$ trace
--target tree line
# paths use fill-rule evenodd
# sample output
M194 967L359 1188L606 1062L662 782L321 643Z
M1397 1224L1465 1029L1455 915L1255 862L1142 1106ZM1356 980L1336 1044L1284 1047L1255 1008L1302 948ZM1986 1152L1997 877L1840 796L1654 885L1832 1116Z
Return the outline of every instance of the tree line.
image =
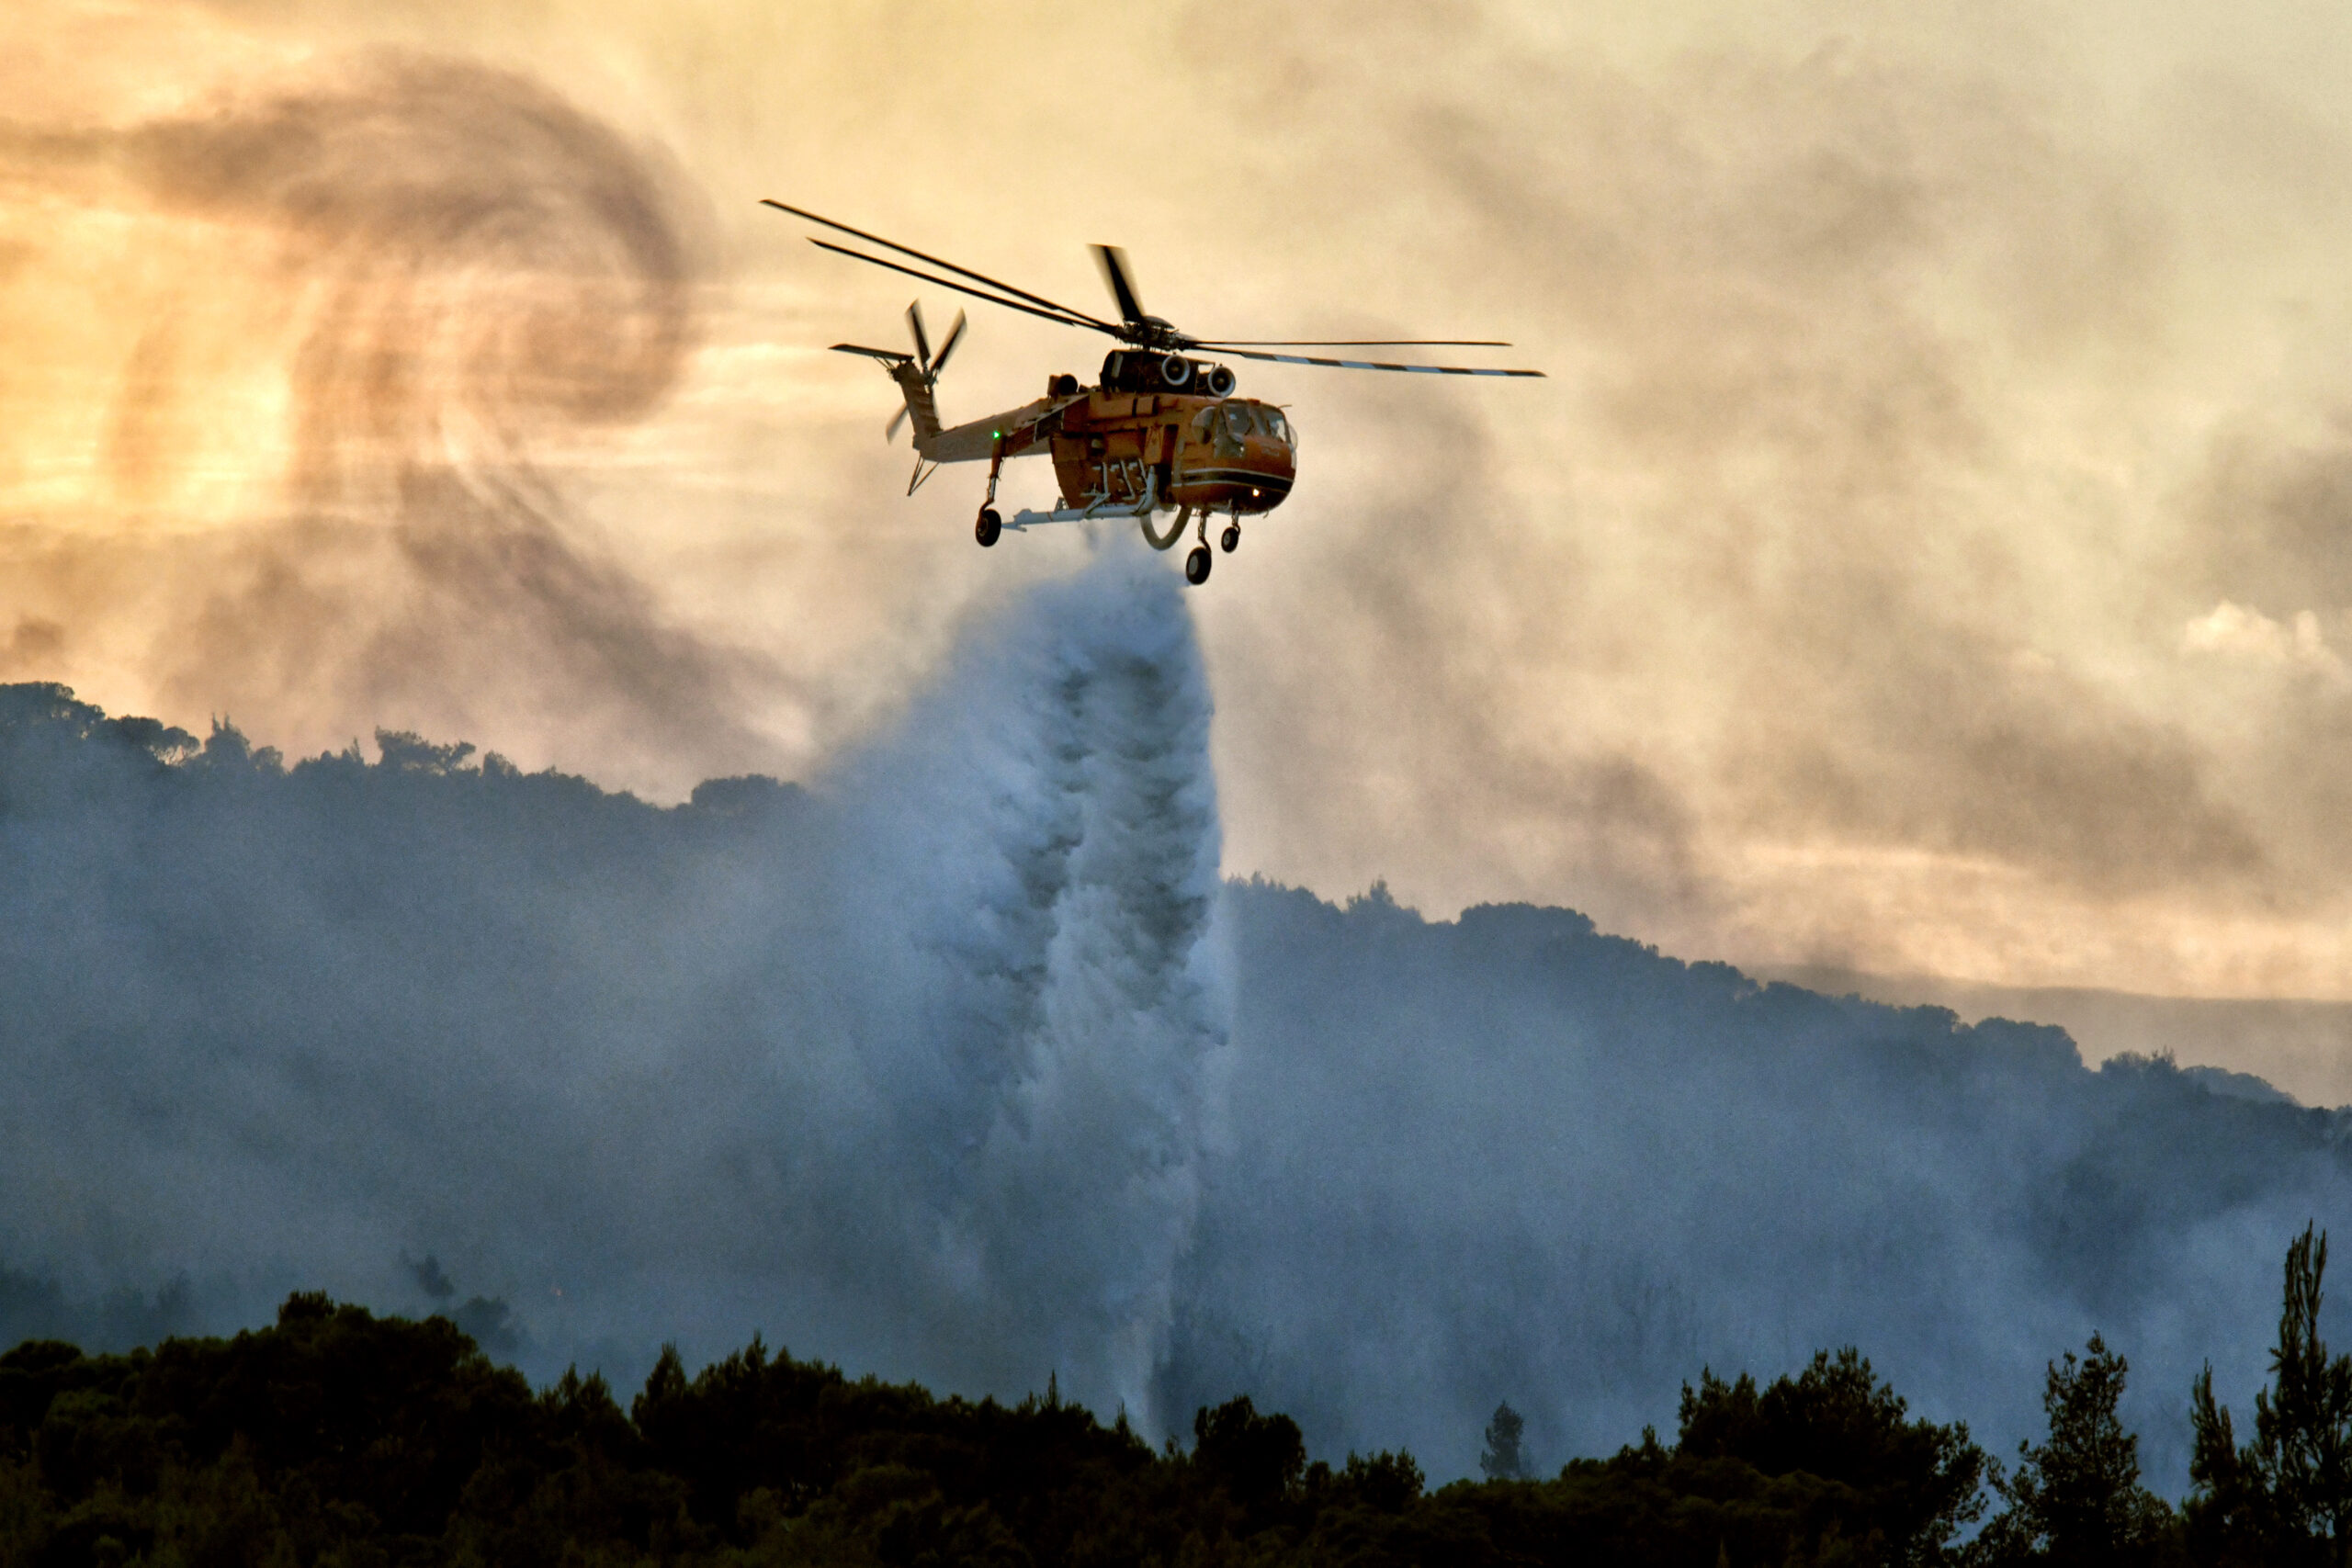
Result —
M1614 1564L1709 1568L1752 1564L2342 1565L2352 1548L2352 1356L2331 1355L2317 1328L2327 1239L2308 1227L2287 1252L2279 1336L2243 1444L2206 1371L2195 1384L2193 1492L2177 1509L2141 1484L2136 1439L2116 1416L2129 1365L2098 1337L2048 1366L2045 1436L2004 1466L1955 1424L1917 1419L1855 1348L1828 1352L1766 1386L1705 1371L1682 1391L1672 1443L1651 1430L1611 1458L1572 1460L1550 1479L1527 1476L1518 1415L1504 1404L1487 1430L1481 1480L1430 1489L1415 1459L1399 1451L1309 1464L1297 1424L1243 1397L1196 1412L1190 1444L1148 1445L1121 1413L1110 1425L1049 1390L1015 1405L944 1398L750 1346L691 1376L669 1348L625 1409L603 1378L571 1373L537 1392L445 1317L410 1321L298 1292L266 1329L94 1357L61 1341L29 1341L0 1357L0 1568L94 1563L336 1565L784 1564Z

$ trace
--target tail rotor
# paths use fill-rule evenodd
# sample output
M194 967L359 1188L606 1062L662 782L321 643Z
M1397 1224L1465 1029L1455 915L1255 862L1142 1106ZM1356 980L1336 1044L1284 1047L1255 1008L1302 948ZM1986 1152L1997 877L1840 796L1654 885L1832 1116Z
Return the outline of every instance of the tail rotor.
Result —
M926 372L927 377L935 380L957 345L967 328L967 317L960 309L948 335L928 366Z
M907 319L914 343L916 362L927 366L931 354L919 301L910 301L907 313Z
M933 384L966 332L967 316L960 310L947 335L934 355L931 349L919 301L910 303L907 318L916 352L912 363L919 368L926 389ZM898 430L910 415L908 408L902 405L890 420L886 429L886 440L894 441Z

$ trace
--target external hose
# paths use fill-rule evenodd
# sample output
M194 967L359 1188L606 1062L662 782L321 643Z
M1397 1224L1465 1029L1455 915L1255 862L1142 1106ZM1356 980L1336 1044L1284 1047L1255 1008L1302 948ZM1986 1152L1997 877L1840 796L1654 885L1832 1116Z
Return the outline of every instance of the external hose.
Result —
M1151 517L1148 513L1139 519L1140 527L1147 542L1156 550L1164 552L1179 541L1191 520L1192 508L1188 505L1179 508L1174 521L1164 536L1154 534Z

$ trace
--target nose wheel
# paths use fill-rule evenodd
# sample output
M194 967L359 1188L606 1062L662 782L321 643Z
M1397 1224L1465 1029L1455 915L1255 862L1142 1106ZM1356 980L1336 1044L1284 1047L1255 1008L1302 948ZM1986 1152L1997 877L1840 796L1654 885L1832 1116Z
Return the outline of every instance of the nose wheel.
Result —
M1212 554L1205 546L1198 546L1188 553L1185 563L1185 575L1189 583L1197 586L1205 582L1209 578L1213 562Z
M978 543L983 547L993 547L1001 536L1002 525L1001 514L992 507L984 507L978 514L975 528L975 536Z

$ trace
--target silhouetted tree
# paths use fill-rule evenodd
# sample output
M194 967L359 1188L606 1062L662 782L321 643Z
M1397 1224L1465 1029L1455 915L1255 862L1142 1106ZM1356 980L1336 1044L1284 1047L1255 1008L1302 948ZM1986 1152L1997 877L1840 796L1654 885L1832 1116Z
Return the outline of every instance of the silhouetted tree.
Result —
M2146 1562L2164 1538L2170 1516L2168 1506L2141 1485L2136 1437L2121 1428L2116 1411L2129 1372L2126 1359L2110 1351L2095 1332L2081 1360L2070 1352L2049 1365L2043 1403L2049 1424L2049 1439L2039 1446L2020 1443L2018 1469L2006 1478L1996 1470L1991 1483L2008 1506L1986 1528L1971 1556L1985 1564L2043 1561L2075 1568L2099 1568Z
M1735 1460L1767 1477L1811 1476L1846 1489L1851 1500L1842 1504L1849 1536L1867 1530L1882 1537L1889 1562L1928 1561L1982 1510L1985 1455L1971 1438L1965 1423L1940 1425L1908 1417L1906 1402L1876 1379L1868 1359L1850 1347L1833 1354L1823 1350L1795 1378L1781 1377L1760 1393L1747 1375L1729 1384L1703 1370L1699 1389L1683 1388L1677 1460Z
M465 760L477 750L471 742L439 744L427 741L413 732L390 730L379 728L375 732L382 768L396 772L446 775L462 771Z
M2286 1253L2279 1336L2270 1359L2272 1385L2256 1393L2254 1440L2237 1446L2230 1414L2213 1400L2210 1362L2200 1372L2192 1389L2192 1481L2199 1490L2188 1502L2192 1539L2208 1557L2224 1561L2345 1562L2352 1558L2352 1357L2330 1355L2317 1330L2327 1248L2327 1236L2309 1224Z
M1260 1416L1246 1394L1216 1408L1200 1407L1195 1418L1195 1462L1223 1484L1235 1502L1246 1509L1258 1509L1284 1496L1299 1483L1306 1464L1303 1438L1297 1425L1285 1415Z
M1521 1448L1524 1418L1506 1402L1498 1405L1484 1433L1484 1446L1478 1461L1481 1472L1488 1480L1517 1480L1526 1478L1528 1472Z
M1016 1406L942 1398L750 1346L694 1372L668 1348L627 1410L602 1378L571 1372L538 1393L487 1359L449 1319L387 1320L317 1295L292 1296L274 1326L223 1340L175 1340L125 1356L86 1357L66 1343L31 1342L0 1355L0 1565L96 1562L663 1564L670 1568L1070 1563L1234 1568L1274 1562L1398 1568L1602 1563L1614 1567L1927 1568L1952 1561L1948 1543L1982 1460L1962 1429L1916 1421L1850 1349L1762 1389L1706 1375L1686 1400L1685 1441L1670 1451L1651 1433L1611 1460L1574 1460L1554 1479L1451 1484L1429 1494L1412 1456L1393 1451L1306 1468L1299 1427L1241 1398L1197 1412L1193 1451L1155 1453L1122 1421L1105 1429L1082 1404L1035 1395ZM1506 1405L1493 1438L1523 1436ZM1511 1442L1489 1440L1489 1458L1510 1458Z
M1351 1452L1339 1480L1363 1505L1381 1512L1399 1512L1422 1496L1426 1477L1410 1452L1384 1450L1368 1457Z
M2200 1561L2211 1562L2258 1562L2257 1549L2278 1534L2267 1497L2236 1442L2230 1411L2217 1403L2211 1393L2211 1370L2209 1362L2193 1382L2191 1404L2192 1450L2190 1472L2193 1491L2182 1506L2192 1550Z

